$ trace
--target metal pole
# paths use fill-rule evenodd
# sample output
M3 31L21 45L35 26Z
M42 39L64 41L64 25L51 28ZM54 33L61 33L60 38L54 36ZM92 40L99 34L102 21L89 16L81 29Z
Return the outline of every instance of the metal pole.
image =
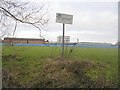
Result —
M63 30L62 43L62 60L64 57L64 34L65 28L65 24L63 22Z

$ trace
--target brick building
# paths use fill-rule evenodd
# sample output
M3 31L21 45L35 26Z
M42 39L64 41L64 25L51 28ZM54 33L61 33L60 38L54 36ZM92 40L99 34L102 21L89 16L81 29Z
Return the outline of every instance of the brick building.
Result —
M40 39L26 38L13 38L5 37L3 41L1 42L6 43L13 43L26 44L44 44L50 42L47 40L46 42L45 39Z

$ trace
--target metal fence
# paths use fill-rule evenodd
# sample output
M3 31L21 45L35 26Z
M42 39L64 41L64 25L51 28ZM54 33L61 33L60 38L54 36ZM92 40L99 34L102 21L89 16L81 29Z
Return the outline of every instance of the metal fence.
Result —
M65 44L65 46L74 47L72 46L76 47L77 45L77 47L86 48L118 48L118 46L114 45L109 45L105 44L107 45L101 44L96 44L98 45L94 44ZM62 46L62 44L13 44L13 46L49 46L47 47L52 46ZM9 45L10 45L10 44L3 43L1 44L0 45L4 46Z

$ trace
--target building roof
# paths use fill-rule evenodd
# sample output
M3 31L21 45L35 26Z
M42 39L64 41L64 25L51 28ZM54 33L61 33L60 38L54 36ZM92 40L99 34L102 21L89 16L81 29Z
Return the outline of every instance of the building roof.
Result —
M17 38L5 37L4 40L8 39L21 40L41 40L45 41L45 39L41 39L29 38Z

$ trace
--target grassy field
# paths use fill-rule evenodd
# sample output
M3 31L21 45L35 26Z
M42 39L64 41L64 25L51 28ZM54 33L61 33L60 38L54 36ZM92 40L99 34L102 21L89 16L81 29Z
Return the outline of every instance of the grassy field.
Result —
M23 46L25 47L19 46L13 46L15 47L7 46L3 46L2 53L2 59L3 71L5 75L5 78L11 77L11 79L9 80L4 80L5 84L7 82L5 81L10 82L4 85L4 87L25 87L30 86L31 82L34 83L38 82L39 79L38 78L41 73L42 69L46 63L50 61L52 59L54 60L59 59L61 50L60 47L31 47ZM104 81L109 82L111 87L117 87L118 79L118 49L106 48L88 48L70 47L72 48L69 47L65 48L65 60L74 61L84 61L92 63L92 67L87 69L85 69L85 75L89 77L93 80L95 81L98 80L98 82L104 83ZM86 65L87 68L90 65ZM11 83L10 85L8 84Z

